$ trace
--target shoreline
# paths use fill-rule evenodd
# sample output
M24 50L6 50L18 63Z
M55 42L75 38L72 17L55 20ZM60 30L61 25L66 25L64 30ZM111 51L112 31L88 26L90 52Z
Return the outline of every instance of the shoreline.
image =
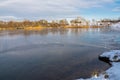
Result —
M27 31L32 30L41 30L47 27L38 26L34 27L30 26L28 27L0 27L0 31L3 30L29 30Z
M120 75L120 68L119 70L120 66L120 50L112 50L108 52L105 52L98 57L102 59L101 60L108 63L109 64L111 64L111 67L107 70L104 72L100 74L96 74L92 77L87 79L81 79L83 78L77 79L75 80L119 80L120 78L119 73Z
M85 29L94 28L104 28L101 26L71 26L57 27L52 27L38 26L28 26L26 27L0 27L0 30L39 30L47 28L66 28L64 29L69 28L87 28Z

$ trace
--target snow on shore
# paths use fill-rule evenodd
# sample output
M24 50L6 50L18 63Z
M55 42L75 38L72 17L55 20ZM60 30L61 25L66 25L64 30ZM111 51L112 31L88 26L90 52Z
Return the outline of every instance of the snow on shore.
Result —
M86 79L76 79L79 80L120 80L120 50L111 50L113 51L102 53L104 54L100 55L100 57L105 59L105 58L109 60L109 61L112 66L112 67L107 70L103 73L101 73L101 74L97 76L98 75L94 75L92 78Z
M113 24L111 25L111 29L116 30L120 30L120 21L119 23Z

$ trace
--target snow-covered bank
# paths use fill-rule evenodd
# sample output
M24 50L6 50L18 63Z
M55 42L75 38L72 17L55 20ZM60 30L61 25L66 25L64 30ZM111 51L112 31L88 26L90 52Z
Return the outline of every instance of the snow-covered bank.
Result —
M94 75L92 78L86 79L76 79L79 80L120 80L120 68L119 70L120 66L120 50L111 50L113 51L103 53L103 54L99 56L104 59L106 59L104 58L109 59L109 61L112 66L112 67L107 70L106 71L102 73L97 76L98 75Z
M119 23L113 24L111 25L111 29L116 30L120 30L120 21Z

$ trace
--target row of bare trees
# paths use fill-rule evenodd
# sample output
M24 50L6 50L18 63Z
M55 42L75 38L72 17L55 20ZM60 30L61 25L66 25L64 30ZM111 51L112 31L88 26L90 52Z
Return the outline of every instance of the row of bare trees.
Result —
M101 22L108 22L115 23L120 22L120 18L116 19L102 19Z
M10 21L6 22L4 21L0 21L0 27L7 27L5 28L10 27L14 27L12 28L16 27L14 28L18 27L16 28L21 27L34 27L38 26L47 27L61 27L68 26L69 25L76 26L89 25L90 22L81 17L79 17L70 21L70 24L69 23L66 19L60 20L54 20L50 22L49 22L46 20L31 21L30 20L18 21ZM100 21L98 22L104 23L108 22L113 23L120 22L120 18L116 19L115 20L113 19L103 19ZM91 21L95 23L97 21Z
M38 26L47 27L65 27L63 26L69 25L67 20L65 19L63 20L55 21L49 22L46 20L33 21L27 20L17 22L19 21L10 21L8 22L0 21L0 27L31 27L29 26L34 27Z

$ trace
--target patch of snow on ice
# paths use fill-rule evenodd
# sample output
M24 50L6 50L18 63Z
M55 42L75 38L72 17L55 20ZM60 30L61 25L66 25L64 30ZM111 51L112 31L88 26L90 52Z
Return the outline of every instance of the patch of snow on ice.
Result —
M109 75L109 79L112 80L120 80L120 68L119 70L120 66L120 62L113 62L112 65L112 67L105 72Z
M106 52L101 55L100 56L100 57L104 57L109 58L109 60L113 62L117 62L120 61L120 50L111 50L110 52Z

